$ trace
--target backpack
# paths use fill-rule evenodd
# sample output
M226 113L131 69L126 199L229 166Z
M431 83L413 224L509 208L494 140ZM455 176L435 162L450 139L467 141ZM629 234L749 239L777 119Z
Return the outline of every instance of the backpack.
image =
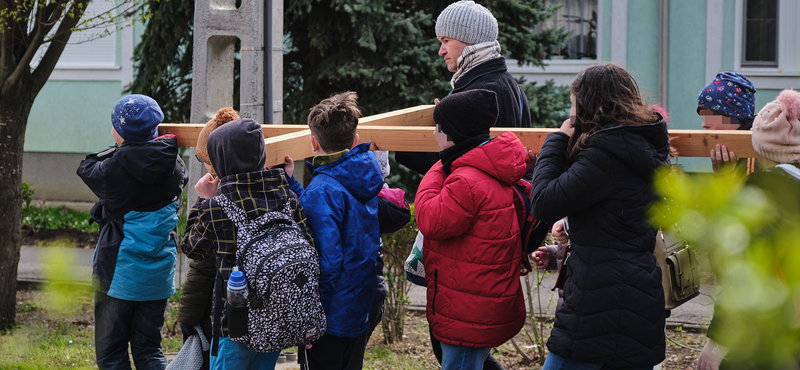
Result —
M548 224L534 218L532 214L530 195L532 189L531 184L524 180L520 180L512 186L513 198L513 202L520 227L520 240L523 253L521 275L528 275L533 269L527 256L535 251L544 241L549 230Z
M237 267L246 277L248 290L247 331L241 335L229 332L232 340L246 345L257 352L272 352L313 342L322 336L326 329L326 319L320 299L318 281L320 272L317 251L309 244L300 228L291 217L292 211L287 200L282 211L269 212L253 220L248 220L245 212L223 194L214 198L237 228L236 253ZM244 314L243 310L237 313Z

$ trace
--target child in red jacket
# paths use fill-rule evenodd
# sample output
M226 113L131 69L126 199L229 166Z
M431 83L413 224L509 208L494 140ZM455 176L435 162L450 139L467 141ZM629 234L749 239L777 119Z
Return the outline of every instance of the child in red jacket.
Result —
M524 176L526 152L516 135L508 132L492 139L488 133L498 118L498 105L496 95L493 91L477 89L453 94L439 102L434 111L435 135L441 149L440 160L425 175L417 192L415 209L418 226L425 238L423 259L427 283L427 317L434 338L442 343L442 369L482 369L491 348L502 344L516 335L525 322L526 314L519 275L523 252L520 246L520 229L513 203L512 186Z

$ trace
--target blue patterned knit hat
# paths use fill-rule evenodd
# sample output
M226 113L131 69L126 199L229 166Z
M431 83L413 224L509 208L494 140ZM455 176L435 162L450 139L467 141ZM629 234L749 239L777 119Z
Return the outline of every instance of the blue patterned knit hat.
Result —
M164 116L159 106L155 100L145 95L133 94L124 97L117 102L113 109L111 116L112 124L117 133L126 141L133 142L142 142L151 140L156 138L158 126L164 118Z
M725 116L739 119L741 121L749 122L754 118L755 100L755 96L756 90L752 82L742 75L734 72L721 72L716 75L715 79L708 84L700 93L698 97L698 112L700 108L707 108L717 112Z

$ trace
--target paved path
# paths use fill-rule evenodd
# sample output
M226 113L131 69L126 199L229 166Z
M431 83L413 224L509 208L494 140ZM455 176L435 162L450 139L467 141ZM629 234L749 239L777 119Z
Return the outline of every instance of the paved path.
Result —
M91 268L93 249L63 248L23 246L21 250L21 255L18 273L18 280L29 282L41 282L45 273L49 271L48 267L55 267L55 265L47 265L46 252L50 251L60 253L57 259L49 259L74 264L69 270L69 274L59 276L58 279L70 282L76 282L91 283ZM672 311L672 316L666 320L669 327L682 326L693 328L706 328L713 314L713 301L711 297L719 290L716 286L708 285L701 285L702 294L689 302ZM557 294L550 291L557 276L553 273L549 273L543 276L541 287L534 303L534 310L537 316L545 316L552 317L556 306ZM410 309L424 310L426 299L426 288L410 284L411 288L409 292Z

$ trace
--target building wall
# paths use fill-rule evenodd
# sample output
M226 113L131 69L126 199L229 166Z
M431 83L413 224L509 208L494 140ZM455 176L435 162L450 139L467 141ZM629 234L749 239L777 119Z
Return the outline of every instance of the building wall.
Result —
M114 105L123 95L123 88L133 81L133 50L145 27L140 23L132 24L128 21L119 21L121 29L99 40L99 44L110 45L114 50L90 50L86 47L94 42L80 43L99 31L89 31L73 34L58 65L34 102L27 125L23 159L23 181L32 185L36 192L34 197L54 201L78 201L93 202L97 200L76 174L77 167L86 154L99 150L114 143L111 133L110 114ZM105 2L113 8L113 0L95 0L94 7ZM97 64L96 59L107 60L104 64ZM101 53L101 58L93 58L96 52Z

